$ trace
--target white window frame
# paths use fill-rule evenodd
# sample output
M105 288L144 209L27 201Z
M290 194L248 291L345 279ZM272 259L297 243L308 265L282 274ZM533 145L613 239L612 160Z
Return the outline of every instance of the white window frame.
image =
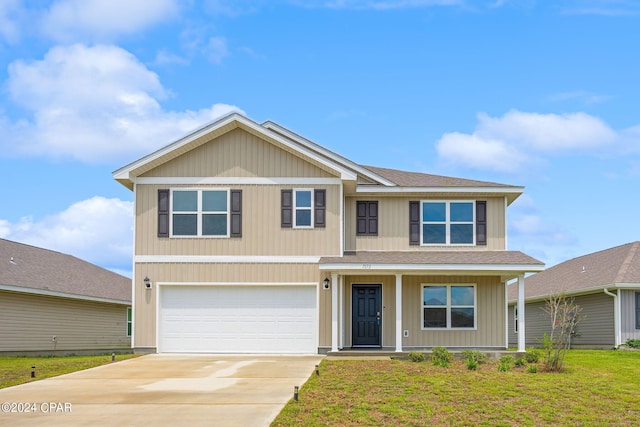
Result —
M229 188L175 188L171 190L169 223L170 237L173 238L230 238L230 229L231 203L230 196L231 192ZM202 235L202 222L203 216L209 214L226 214L226 233L223 235ZM173 231L174 214L188 214L197 216L197 228L196 235L176 235ZM226 211L202 211L202 196L203 192L226 192L227 206ZM197 207L196 211L174 211L173 207L174 195L175 192L193 192L193 191L197 192Z
M456 283L452 284L438 283L423 283L420 288L421 294L419 299L420 303L421 321L421 329L424 331L451 330L460 330L462 331L477 330L477 308L478 304L477 299L477 284L473 283ZM474 313L474 327L451 327L451 308L474 308ZM446 327L424 327L424 308L446 308ZM451 287L473 287L474 293L474 302L473 306L467 305L451 305ZM424 287L446 287L446 305L442 306L443 305L424 305Z
M297 189L293 189L293 202L292 220L293 228L309 229L314 228L314 207L315 203L314 198L314 189L308 188L301 188ZM310 207L303 207L299 208L297 205L297 196L299 192L310 192ZM310 225L297 225L297 211L306 211L309 210L310 212Z
M476 200L420 200L420 246L476 246ZM450 207L451 203L471 203L473 216L471 221L459 222L461 221L452 222L450 218ZM424 224L445 224L445 243L424 243ZM424 221L423 211L425 203L445 203L445 221ZM461 225L466 224L472 225L472 242L468 243L451 243L451 225Z

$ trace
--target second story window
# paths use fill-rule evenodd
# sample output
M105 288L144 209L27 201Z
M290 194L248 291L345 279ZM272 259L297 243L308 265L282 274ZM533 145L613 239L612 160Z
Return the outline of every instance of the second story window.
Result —
M313 191L308 189L297 189L293 191L294 201L294 210L295 208L294 222L293 226L296 228L308 228L312 227L313 221L313 208L312 197Z
M229 190L173 190L171 200L171 235L175 237L184 236L211 237L229 237Z
M474 202L468 201L423 201L421 204L421 245L471 245L475 244L475 215Z
M283 189L281 192L281 228L299 228L306 229L327 227L325 219L326 213L326 189Z

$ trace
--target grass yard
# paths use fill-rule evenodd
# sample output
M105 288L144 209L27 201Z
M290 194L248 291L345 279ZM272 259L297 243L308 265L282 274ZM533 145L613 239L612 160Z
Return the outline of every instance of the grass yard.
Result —
M475 371L469 371L463 361L456 361L448 368L434 367L430 360L418 363L405 360L375 361L324 360L320 366L320 376L313 375L300 389L298 402L291 400L271 426L418 426L433 425L474 426L546 426L550 425L617 426L637 426L640 422L640 352L571 350L567 353L564 373L541 373L542 363L538 364L538 373L530 373L519 367L506 372L497 372L498 361L488 361Z
M0 388L8 387L86 369L111 363L111 355L86 356L25 357L21 356L0 356ZM122 354L114 356L116 361L127 359L139 356L132 354ZM31 372L34 365L36 366L35 374L35 378L31 378Z

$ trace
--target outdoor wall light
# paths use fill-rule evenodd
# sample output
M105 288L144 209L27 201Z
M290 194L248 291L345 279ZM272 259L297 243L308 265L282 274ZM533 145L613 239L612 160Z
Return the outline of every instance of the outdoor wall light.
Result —
M330 288L330 282L329 278L325 278L323 281L323 288L326 290Z
M150 280L147 275L144 279L145 288L147 289L151 289L152 287L152 285Z

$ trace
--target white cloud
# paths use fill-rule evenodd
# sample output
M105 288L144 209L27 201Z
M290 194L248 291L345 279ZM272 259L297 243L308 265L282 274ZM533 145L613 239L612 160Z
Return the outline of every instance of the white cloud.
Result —
M504 172L514 172L524 167L541 161L543 156L561 152L575 151L582 152L586 149L593 149L610 145L619 140L619 135L600 119L581 112L569 114L545 114L522 112L513 109L501 117L492 117L483 113L478 114L478 123L473 134L447 133L436 143L436 149L440 158L446 161L479 169L486 169Z
M0 42L2 39L11 44L17 42L21 34L18 16L22 14L21 4L21 0L2 0L0 3Z
M162 21L168 20L177 16L179 9L179 2L174 0L58 0L42 16L42 31L56 40L66 42L78 40L108 40L123 34L134 34Z
M47 217L37 222L29 217L22 218L18 223L12 224L5 220L0 220L0 237L72 255L100 266L116 269L120 272L130 271L132 250L133 202L95 197L75 203L62 212Z
M53 157L69 157L88 162L125 161L154 150L180 136L228 112L241 110L231 105L219 104L195 111L165 111L158 101L168 95L157 76L127 51L118 47L101 45L92 47L77 45L52 48L42 60L32 62L16 61L9 65L8 89L13 100L31 112L32 118L12 123L0 117L0 130L5 136L0 142L0 146L6 154L43 155Z
M224 37L208 36L210 30L204 26L190 26L184 30L180 35L181 42L183 50L190 56L202 56L214 64L220 64L224 58L228 55L227 41Z

